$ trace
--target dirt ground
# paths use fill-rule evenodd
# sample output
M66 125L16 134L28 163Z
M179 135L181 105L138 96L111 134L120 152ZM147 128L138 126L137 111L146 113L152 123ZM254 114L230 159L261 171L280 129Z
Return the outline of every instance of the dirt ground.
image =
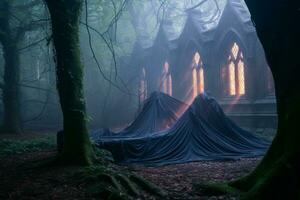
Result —
M13 156L0 160L0 199L91 199L85 192L84 185L75 185L65 176L67 172L68 168L64 169L58 168L34 169L27 167L27 163L54 155L54 152L40 152L36 153L30 153L25 155ZM244 159L239 161L223 162L200 162L152 168L138 167L131 167L130 170L140 175L156 184L166 190L170 195L170 199L212 199L237 199L234 197L208 197L200 193L193 192L192 182L220 181L229 180L242 176L250 172L258 163L259 159Z
M69 172L76 169L71 167L63 168L54 167L40 168L33 167L35 162L55 156L56 153L54 149L44 149L36 152L24 153L23 154L0 157L0 199L27 199L25 200L41 199L45 200L50 199L94 199L86 193L85 184L77 184L68 176ZM238 199L238 197L225 196L211 197L206 196L193 190L192 184L197 182L220 181L225 181L234 179L245 175L255 168L260 159L244 159L236 161L217 162L207 161L157 167L146 167L140 166L120 167L133 172L146 178L167 191L171 199L180 199L184 200L197 199L208 199L212 200L221 199Z

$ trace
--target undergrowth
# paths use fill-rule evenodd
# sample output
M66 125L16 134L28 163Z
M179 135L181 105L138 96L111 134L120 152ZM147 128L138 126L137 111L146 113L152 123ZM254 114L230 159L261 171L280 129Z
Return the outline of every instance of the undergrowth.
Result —
M56 141L55 137L45 137L43 138L34 139L24 140L0 139L0 157L12 155L16 155L25 153L41 151L48 149L52 149L56 148Z
M67 167L65 176L68 183L82 186L84 189L88 197L107 200L123 200L146 199L168 199L168 194L163 190L154 184L143 178L131 172L130 170L124 169L114 164L113 158L110 152L99 149L94 146L95 160L93 165L88 167L72 168ZM13 155L19 155L25 153L46 151L47 150L52 150L56 148L56 137L45 137L41 138L29 139L24 140L0 139L0 158L3 157ZM27 162L26 169L35 170L47 169L52 168L57 169L55 165L55 158L49 157L45 159Z

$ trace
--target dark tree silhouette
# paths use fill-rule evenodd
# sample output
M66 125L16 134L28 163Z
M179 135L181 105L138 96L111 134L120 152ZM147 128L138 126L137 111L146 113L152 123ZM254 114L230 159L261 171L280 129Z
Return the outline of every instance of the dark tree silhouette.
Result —
M300 41L300 1L270 1L246 0L256 26L257 32L265 50L267 59L274 76L277 100L278 120L278 132L269 151L257 168L249 175L230 184L246 192L245 199L300 199L300 150L299 146L300 136L299 131L300 97L299 66L300 67L299 51Z
M300 67L299 51L300 43L300 2L295 0L286 1L278 0L273 1L269 0L246 0L249 9L256 27L258 35L263 45L269 65L274 76L277 103L278 121L278 127L277 134L268 152L261 162L254 171L247 176L224 185L207 184L199 186L205 189L227 192L231 192L238 188L242 193L242 199L247 200L284 199L293 200L300 199L300 149L299 145L300 137L299 131L300 97L299 66Z
M45 0L51 16L52 32L53 41L56 52L57 78L57 85L64 122L64 142L63 149L59 157L59 160L68 164L78 164L87 165L92 163L93 153L87 132L86 121L86 112L83 88L83 67L80 59L79 36L79 21L83 0Z

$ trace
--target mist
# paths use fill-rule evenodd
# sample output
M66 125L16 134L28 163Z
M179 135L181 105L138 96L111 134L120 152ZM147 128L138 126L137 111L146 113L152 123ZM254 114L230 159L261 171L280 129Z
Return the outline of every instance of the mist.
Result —
M299 103L299 60L300 30L296 26L299 22L299 1L213 0L4 0L0 0L0 199L242 199L246 200L283 199L299 199Z
M253 61L250 65L255 65L256 71L262 71L268 67L264 58L262 47L256 36L255 31L250 19L250 14L246 7L231 10L229 4L235 4L224 1L174 1L162 3L158 1L139 2L135 0L131 3L103 1L94 0L83 6L80 23L80 37L81 59L85 67L84 74L84 92L86 96L89 126L91 129L108 128L122 128L129 124L138 113L141 106L139 87L142 68L146 70L148 82L148 96L152 92L161 90L154 82L158 82L161 75L161 67L168 59L173 76L174 97L186 102L191 101L187 93L191 86L182 86L180 74L184 75L188 72L181 67L190 65L192 58L191 52L201 48L201 60L206 68L215 68L222 64L223 55L218 56L217 60L211 57L217 53L216 48L223 49L224 54L228 49L225 36L230 31L236 34L241 43L248 52L246 56ZM51 31L48 12L43 4L37 4L28 14L32 15L31 19L37 24L33 30L25 31L23 40L19 43L20 53L20 77L22 123L25 129L46 129L57 130L62 129L62 118L56 88L54 53L51 41ZM264 121L272 120L271 128L276 127L276 121L275 100L268 104L270 110L266 111L260 110L259 106L255 106L253 102L264 98L266 91L253 90L249 89L250 108L244 107L238 108L233 115L243 114L254 115L243 121L251 121L255 124L254 113L275 113ZM222 101L221 91L217 91L214 79L213 72L207 72L206 82L209 87L205 91ZM258 87L273 83L256 83L249 81L247 88ZM263 123L260 127L252 127L251 122L241 122L242 126L249 128L265 128ZM234 13L242 17L234 22L229 18ZM14 25L19 27L19 22L15 21ZM241 29L254 29L247 32ZM1 56L1 62L3 67L3 56ZM191 46L182 46L187 44Z

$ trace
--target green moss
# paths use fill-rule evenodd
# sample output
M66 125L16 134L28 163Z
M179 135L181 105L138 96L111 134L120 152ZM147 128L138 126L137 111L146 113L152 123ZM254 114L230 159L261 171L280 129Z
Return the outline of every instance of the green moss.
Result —
M103 149L100 149L96 147L92 148L94 149L95 157L95 163L102 164L106 164L114 162L114 160L111 152L108 151Z
M256 184L248 191L242 197L243 200L250 200L255 199L259 200L270 199L299 199L299 184L300 176L298 171L300 166L299 157L299 153L293 154L287 153L276 161L273 166L267 173L262 176L258 178Z
M56 147L56 141L54 137L47 137L43 138L26 140L16 140L4 139L0 140L0 157L3 156L15 155L20 154L32 152L42 151L46 149L55 149Z
M54 1L50 0L45 0L50 13L51 18L53 43L55 48L56 54L57 87L64 120L64 144L63 149L58 159L58 163L66 165L92 165L95 157L88 135L86 123L87 120L86 115L85 101L83 89L83 66L80 57L79 30L79 24L81 9L84 0L58 0Z

